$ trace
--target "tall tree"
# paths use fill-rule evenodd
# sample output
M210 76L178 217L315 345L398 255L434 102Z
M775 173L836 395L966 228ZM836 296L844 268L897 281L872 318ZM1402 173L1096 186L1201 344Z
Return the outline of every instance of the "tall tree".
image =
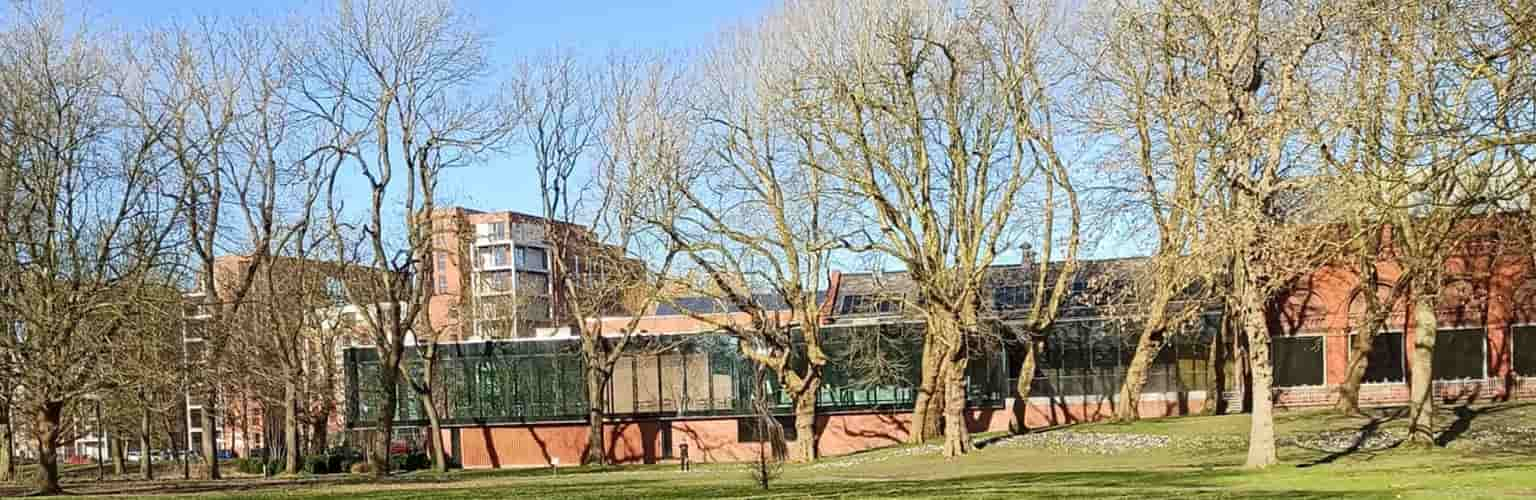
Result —
M511 117L495 93L501 88L490 79L486 37L471 28L476 24L448 1L362 0L341 2L312 26L312 45L305 47L302 113L328 127L329 148L337 154L341 164L364 179L369 201L359 221L349 222L334 182L329 193L329 229L342 262L363 264L378 271L363 282L347 288L350 303L362 305L368 312L361 315L380 361L377 388L383 396L370 456L374 475L388 475L389 452L408 337L435 347L428 305L434 282L433 258L437 187L446 168L475 161L481 153L500 145L509 133ZM404 379L424 402L431 402L434 352L421 352L427 364L421 375ZM434 443L442 436L435 404L426 404ZM434 446L434 464L439 470L447 466L440 444ZM392 220L392 213L402 213L402 219Z
M971 340L993 334L982 327L980 316L987 272L1001 253L1017 249L1038 227L1019 218L1022 199L1049 178L1065 187L1065 169L1050 122L1051 94L1039 92L1037 58L1018 57L1019 40L1028 40L1030 23L1011 22L1032 9L1005 2L985 2L965 9L943 2L900 1L835 4L791 1L766 23L768 57L780 67L770 82L779 89L790 113L791 133L813 142L817 155L801 159L844 185L871 227L879 228L851 245L898 260L912 279L925 326L923 360L911 438L920 441L937 435L943 415L946 457L964 454L972 448L965 422L965 385ZM1013 43L1000 42L997 32L1014 33Z
M7 193L0 253L9 256L0 277L0 316L17 329L0 338L0 377L21 390L11 393L12 415L24 415L39 453L36 486L41 494L60 493L57 450L72 434L68 419L87 397L103 395L115 385L97 372L116 359L128 307L142 300L158 269L170 263L166 237L175 208L156 196L162 159L151 148L161 129L125 127L127 112L113 96L106 45L85 27L64 25L65 13L59 5L16 3L0 29L0 138L0 170L6 171L14 190Z
M796 458L807 462L818 457L816 405L828 359L822 327L828 296L819 293L830 275L835 251L842 249L853 228L854 206L834 193L841 191L831 173L806 167L819 155L813 137L797 136L785 118L788 110L776 87L754 87L750 81L780 72L768 58L767 29L732 31L692 73L699 79L684 85L669 80L653 84L652 91L691 88L686 104L675 95L640 95L640 127L661 129L654 140L668 143L676 152L653 167L654 180L678 197L675 210L647 216L690 260L703 283L686 283L690 295L712 297L720 310L741 312L723 315L683 308L693 317L739 339L740 353L766 370L793 405L797 439Z
M1377 246L1390 261L1362 265L1362 295L1368 302L1368 315L1382 316L1398 308L1395 297L1406 296L1411 332L1409 442L1430 447L1434 442L1433 363L1437 329L1446 320L1444 302L1458 307L1470 297L1443 293L1449 283L1486 271L1487 264L1475 262L1474 243L1490 238L1502 212L1524 203L1531 181L1526 149L1533 143L1532 124L1507 111L1529 105L1533 95L1518 82L1530 82L1532 36L1520 27L1531 19L1510 2L1491 0L1472 2L1420 1L1385 7L1366 2L1354 6L1339 47L1340 86L1329 96L1343 103L1328 124L1338 132L1323 158L1344 192L1340 205L1373 223L1362 233L1366 246ZM1389 281L1387 307L1379 303L1381 283L1370 282L1376 266L1390 266L1397 276ZM1357 374L1352 371L1347 385L1358 387ZM1354 351L1367 355L1368 347L1362 342Z
M676 125L657 112L658 101L675 99L680 89L667 60L615 53L602 70L596 70L573 53L555 51L522 63L516 102L522 120L517 128L519 137L531 150L541 191L544 239L549 248L555 300L550 306L558 325L572 329L579 340L583 360L588 419L588 436L582 460L584 464L607 464L605 426L608 390L615 364L630 351L641 320L665 294L663 283L677 256L672 244L648 232L642 216L659 206L667 206L666 196L652 192L656 178L647 174L679 160ZM592 164L591 177L582 179L578 167Z

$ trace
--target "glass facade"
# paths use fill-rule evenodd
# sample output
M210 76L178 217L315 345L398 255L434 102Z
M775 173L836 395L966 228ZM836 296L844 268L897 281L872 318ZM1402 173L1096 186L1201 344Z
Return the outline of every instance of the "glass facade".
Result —
M1135 320L1095 318L1060 322L1047 333L1043 351L1037 354L1036 370L1031 385L1031 397L1114 396L1124 380L1142 332L1141 323ZM1210 386L1208 360L1210 342L1219 327L1219 316L1207 315L1190 325L1167 335L1150 368L1144 393L1168 393L1204 390ZM1010 376L1016 379L1018 366L1010 366Z
M576 340L566 340L466 343L440 346L437 376L443 420L448 424L499 423L583 420L587 410L584 365ZM751 402L756 391L763 390L783 415L792 412L790 401L771 377L759 388L753 382L756 365L742 354L738 339L726 335L703 334L644 338L631 342L631 352L618 360L606 389L607 414L621 417L737 416L751 414ZM913 404L920 367L921 338L910 324L824 329L824 343L829 359L817 399L819 408L834 410L908 408ZM382 398L377 389L378 362L371 347L346 350L348 421L365 428L376 416ZM976 349L968 366L967 387L972 405L1001 405L1006 395L1007 374L1001 349ZM425 414L419 400L402 383L397 418L401 425L424 425ZM876 377L860 375L868 362L892 368L889 376ZM414 377L421 377L421 363L415 352L408 350L406 363Z

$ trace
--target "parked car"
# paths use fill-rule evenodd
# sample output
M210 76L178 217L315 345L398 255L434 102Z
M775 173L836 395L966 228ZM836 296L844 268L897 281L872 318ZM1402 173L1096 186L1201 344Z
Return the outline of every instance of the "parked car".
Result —
M126 461L133 463L137 463L141 461L142 457L142 453L139 451L128 451L125 455Z
M238 458L238 454L232 450L218 450L216 457L220 460L230 460Z

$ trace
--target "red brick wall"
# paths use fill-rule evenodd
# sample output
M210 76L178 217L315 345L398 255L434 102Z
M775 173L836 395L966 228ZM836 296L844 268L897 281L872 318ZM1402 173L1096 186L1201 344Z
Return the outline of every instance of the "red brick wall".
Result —
M606 426L606 446L611 459L619 463L654 463L680 454L680 445L687 443L691 460L701 462L734 462L751 460L758 452L757 444L738 442L736 418L703 418L660 421L615 422ZM462 464L468 468L535 467L550 465L556 457L561 465L578 465L587 441L587 426L580 423L505 425L459 428ZM906 439L910 425L910 413L871 412L822 415L816 420L821 436L819 449L822 455L833 456L898 444ZM977 409L970 412L968 426L973 433L1007 430L1009 415L1007 409ZM671 435L671 450L663 449L665 442L663 435L669 428Z

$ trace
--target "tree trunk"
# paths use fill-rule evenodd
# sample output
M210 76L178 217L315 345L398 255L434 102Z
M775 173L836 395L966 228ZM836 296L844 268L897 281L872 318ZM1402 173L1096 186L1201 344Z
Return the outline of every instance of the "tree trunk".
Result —
M1158 353L1162 347L1165 331L1161 324L1161 313L1154 311L1139 339L1136 350L1129 364L1125 378L1118 393L1115 420L1121 422L1130 422L1139 419L1139 404L1143 390L1148 380L1150 369Z
M202 411L202 424L201 442L204 455L204 464L207 470L207 478L211 480L221 479L219 465L216 435L217 420L215 416L217 396L211 388Z
M1270 351L1270 337L1264 315L1264 301L1255 284L1248 283L1242 292L1244 296L1243 314L1247 340L1248 362L1252 376L1252 413L1250 417L1250 432L1248 453L1245 468L1262 469L1278 463L1276 451L1273 415L1273 398L1271 392L1273 377L1273 369Z
M1364 376L1369 364L1368 358L1373 348L1373 342L1376 328L1367 327L1356 333L1356 341L1349 352L1349 358L1346 368L1346 378L1338 387L1339 398L1335 408L1342 414L1351 416L1361 414L1359 402L1359 395Z
M285 379L284 390L284 419L283 423L284 429L284 473L288 475L296 475L300 469L300 444L298 432L299 427L297 407L298 390L294 377L290 376Z
M191 478L190 463L186 453L192 449L192 443L185 441L190 439L189 434L190 431L188 419L185 414L181 414L183 418L176 418L180 423L180 438L178 439L172 430L174 427L167 422L168 443L177 449L173 450L173 453L180 456L182 465L183 479L188 480ZM184 444L184 446L176 447L177 442ZM180 410L186 411L185 405Z
M604 391L607 381L602 370L595 361L588 361L586 372L586 392L588 404L588 432L587 441L582 460L582 465L607 465L608 459L605 450L605 416L604 405L606 401Z
M1243 332L1233 336L1234 342L1234 359L1240 361L1233 364L1237 372L1233 374L1238 388L1241 413L1251 414L1254 410L1253 404L1254 400L1254 391L1252 369L1252 364L1248 362L1250 354L1249 347L1249 337L1244 328Z
M15 477L14 464L14 432L10 416L11 409L9 404L4 398L0 398L0 482L12 481Z
M147 481L154 479L153 464L153 454L151 448L151 413L147 406L142 411L140 421L139 437L140 445L140 478Z
M242 412L241 419L241 433L243 445L242 448L242 457L247 458L251 458L251 442L249 429L250 417L250 396L247 392L241 403ZM265 407L262 412L265 413Z
M966 393L965 378L968 361L962 339L956 339L957 346L951 349L943 371L944 379L943 387L946 398L944 407L945 444L942 454L949 459L970 453L972 446L966 420Z
M915 444L925 442L938 436L940 432L939 419L943 409L943 396L940 377L944 364L942 349L932 333L935 323L930 320L924 333L920 381L915 398L910 432L908 442Z
M327 452L328 444L329 416L330 414L328 410L320 410L311 420L310 449L312 454L320 455Z
M795 394L795 421L797 445L797 460L808 463L813 462L819 457L819 438L815 430L815 423L817 416L816 407L817 397L821 383L820 376L808 376L802 389Z
M1418 291L1425 289L1415 286L1416 297L1413 306L1414 322L1414 347L1411 362L1409 424L1408 444L1418 446L1434 446L1434 418L1435 404L1433 393L1433 377L1432 366L1438 326L1435 312L1436 302L1433 297L1423 295Z
M442 441L442 426L439 411L433 400L433 393L429 390L418 394L425 411L428 418L429 434L428 442L433 461L433 471L444 474L448 471L446 455Z
M1024 340L1024 357L1021 363L1016 389L1017 395L1011 417L1009 429L1011 433L1020 434L1027 432L1026 410L1031 391L1033 379L1037 364L1037 351L1044 347L1038 344L1042 343L1031 334Z
M39 472L35 479L39 495L57 495L63 492L60 488L57 449L61 432L63 402L45 401L35 416L34 432L36 433Z
M384 360L381 364L379 371L381 398L379 412L377 419L373 446L370 452L370 458L373 475L378 478L386 478L389 474L390 461L389 459L394 419L399 400L398 387L398 363L390 363Z
M126 475L127 471L125 450L127 442L126 438L116 437L109 440L109 444L112 448L110 453L113 461L113 474L120 477Z
M1221 322L1208 347L1207 368L1209 386L1207 388L1203 406L1202 413L1209 415L1220 415L1227 413L1227 403L1224 395L1226 387L1226 359L1223 351L1225 347L1230 319L1224 312Z

